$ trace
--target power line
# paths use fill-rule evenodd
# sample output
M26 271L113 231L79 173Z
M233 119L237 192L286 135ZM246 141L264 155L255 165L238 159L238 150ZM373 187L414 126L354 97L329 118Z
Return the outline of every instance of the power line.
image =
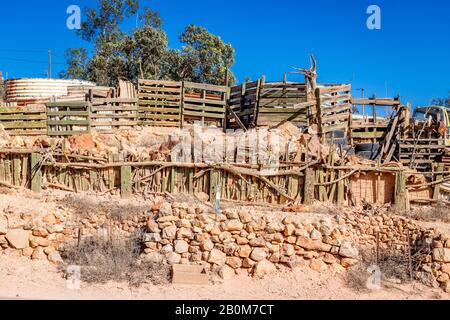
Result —
M0 57L0 60L12 61L23 62L35 63L44 64L48 64L48 61L42 61L26 59L22 59L10 58ZM63 63L53 63L55 64L62 65L66 65Z
M44 50L22 50L6 49L0 49L0 52L13 52L17 53L19 52L34 53L38 53L47 52Z

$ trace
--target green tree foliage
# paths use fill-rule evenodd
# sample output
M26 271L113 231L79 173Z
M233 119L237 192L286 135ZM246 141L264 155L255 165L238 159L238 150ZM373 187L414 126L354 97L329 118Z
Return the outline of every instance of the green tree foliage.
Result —
M121 23L139 12L139 0L99 0L98 9L88 8L86 12L86 17L78 34L81 38L94 44L94 51L92 57L88 59L86 50L82 48L68 49L66 53L67 64L66 69L60 75L64 78L78 78L94 81L101 85L114 85L119 78L130 80L135 82L141 77L148 79L183 80L216 84L225 84L225 74L234 63L234 50L232 46L223 42L221 38L210 33L204 28L192 25L188 26L179 39L183 45L180 50L169 48L167 35L162 28L162 20L158 12L154 12L148 7L144 8L139 20L139 26L127 33L123 32L120 27ZM235 83L234 76L229 72L229 84Z
M173 52L170 61L174 65L174 69L169 73L172 78L178 80L186 80L196 82L206 82L224 85L227 71L234 63L234 50L232 46L223 42L221 38L210 33L203 27L193 25L189 25L180 37L180 41L183 45L180 51ZM228 74L229 84L234 84L235 80L234 76L231 72Z
M60 72L60 78L79 79L88 79L88 57L87 50L83 48L71 48L66 50L65 54L67 61L67 65L66 70Z
M431 102L435 105L450 107L450 93L449 91L449 96L447 98L443 98L433 99L433 102Z

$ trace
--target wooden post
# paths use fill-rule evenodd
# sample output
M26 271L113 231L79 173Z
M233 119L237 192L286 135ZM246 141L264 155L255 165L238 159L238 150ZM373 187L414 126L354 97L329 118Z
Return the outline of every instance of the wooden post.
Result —
M338 204L343 204L345 201L345 189L344 180L340 180L338 183L337 190L338 196L337 194L338 200ZM339 171L338 176L339 179L343 176L342 171Z
M439 200L441 185L441 183L435 185L434 190L433 199L435 200ZM444 170L444 164L439 162L437 171L439 172L443 172ZM436 180L434 181L440 181L443 179L443 175L441 174L440 174L436 176Z
M395 209L399 211L406 211L409 206L407 202L407 201L406 178L404 172L399 172L396 174L395 199Z
M314 187L315 181L315 174L314 169L310 168L307 168L305 172L304 187L304 196L303 203L306 205L311 205L314 203L315 197L315 185Z
M39 164L41 160L41 155L37 153L33 153L31 156L31 189L33 192L40 193L42 189L42 173Z
M17 155L13 160L13 185L18 186L22 185L21 184L20 182L21 166L21 160Z
M131 179L132 173L131 166L122 166L121 169L121 194L122 198L130 198L132 195L132 183Z

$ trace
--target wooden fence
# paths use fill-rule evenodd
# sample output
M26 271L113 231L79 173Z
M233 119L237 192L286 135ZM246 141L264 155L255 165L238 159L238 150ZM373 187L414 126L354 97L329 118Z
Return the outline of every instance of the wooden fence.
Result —
M318 87L316 91L317 123L319 128L319 134L325 135L337 131L344 131L346 136L348 133L348 129L352 111L351 98L350 89L351 91L351 85L327 85Z
M226 117L226 109L230 91L229 87L187 82L157 81L150 80L139 80L139 119L141 125L164 126L172 126L181 127L187 123L201 122L206 125L215 125L219 127L225 127Z
M48 130L47 134L50 136L65 136L89 133L94 128L97 132L110 133L117 129L129 129L138 125L138 112L137 99L111 98L105 98L103 99L93 99L89 101L77 101L51 102L47 104L47 122Z
M407 195L416 202L434 201L430 197L433 193L433 185L415 186L407 184L407 169L395 167L378 167L350 166L338 167L330 165L321 165L316 162L302 163L284 163L278 167L278 171L262 170L260 166L242 163L224 163L220 164L143 161L135 161L112 154L106 159L76 154L66 154L62 151L14 149L0 149L0 187L17 188L28 188L36 192L49 188L78 193L88 191L103 195L109 193L121 194L125 198L135 195L143 195L156 194L160 195L184 193L193 195L208 194L211 201L215 200L220 187L220 199L248 203L290 204L295 203L312 204L315 200L323 202L343 204L380 203L394 203L401 208L406 208ZM440 185L437 180L435 192ZM440 180L440 176L434 175L435 179Z
M8 106L0 107L0 124L2 125L9 135L37 135L46 134L46 113L45 106L36 105L36 106L31 105L26 107Z

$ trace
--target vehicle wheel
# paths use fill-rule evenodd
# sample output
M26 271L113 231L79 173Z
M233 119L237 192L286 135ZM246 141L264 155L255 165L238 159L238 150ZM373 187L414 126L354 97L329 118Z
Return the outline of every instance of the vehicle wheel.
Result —
M355 155L359 156L364 159L369 160L373 160L371 161L377 160L378 156L378 151L360 151L355 153L357 154Z
M372 144L373 143L365 143L363 144L358 144L355 146L355 150L357 152L355 153L368 151L373 152L378 152L378 151L380 148L380 144L376 143Z

